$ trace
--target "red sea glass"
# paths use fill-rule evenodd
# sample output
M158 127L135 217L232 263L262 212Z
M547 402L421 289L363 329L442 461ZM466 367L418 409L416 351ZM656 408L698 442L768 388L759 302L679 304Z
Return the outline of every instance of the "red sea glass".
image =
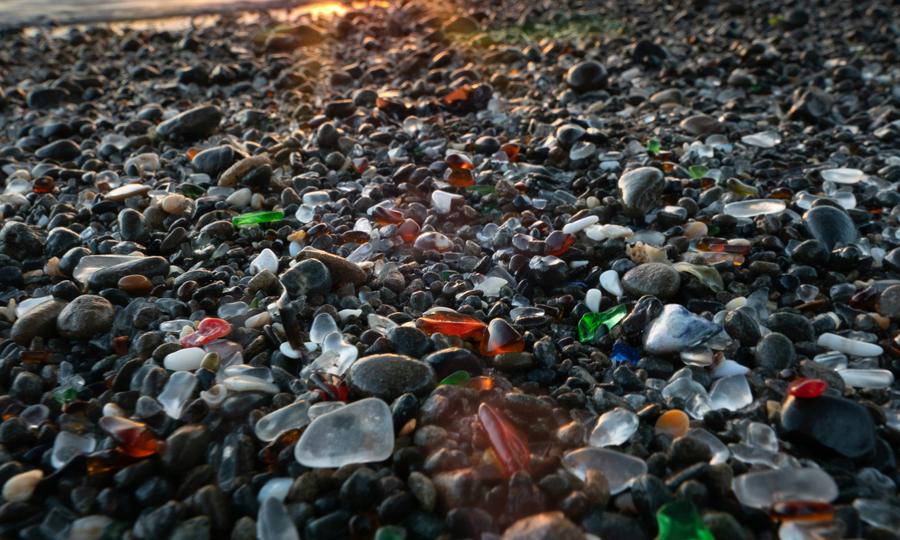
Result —
M463 188L475 185L475 180L471 171L466 169L457 169L455 170L450 170L446 176L446 181L452 186L460 188Z
M455 312L447 311L439 311L420 317L416 322L417 328L430 335L436 333L440 333L449 336L456 336L464 338L479 338L484 332L487 326L483 322L473 317Z
M547 248L547 254L558 257L566 253L573 244L576 238L572 235L566 234L561 231L552 231L545 240L545 244Z
M119 451L131 457L142 458L157 454L161 448L160 442L147 427L145 424L117 416L103 416L99 421L99 425L116 441Z
M40 194L51 193L55 190L55 183L53 179L49 177L45 176L34 180L32 188L32 192Z
M527 443L518 430L489 405L482 403L479 408L478 413L479 420L488 436L492 447L505 473L511 475L516 472L526 470L530 459L530 454Z
M474 169L474 163L465 155L457 153L451 153L444 159L450 169L455 171L460 170L470 170Z
M827 382L821 379L799 378L790 383L788 387L788 394L797 398L806 399L818 397L822 395L828 387Z
M405 242L410 243L414 242L420 233L420 226L413 220L408 218L401 224L400 224L397 230L399 235Z
M216 318L205 318L200 322L196 331L182 338L180 341L181 347L197 347L205 345L215 340L228 335L231 331L231 324L222 319Z
M485 338L482 341L480 350L482 355L491 356L507 353L524 351L525 342L521 335L511 326L504 319L494 319L489 323Z

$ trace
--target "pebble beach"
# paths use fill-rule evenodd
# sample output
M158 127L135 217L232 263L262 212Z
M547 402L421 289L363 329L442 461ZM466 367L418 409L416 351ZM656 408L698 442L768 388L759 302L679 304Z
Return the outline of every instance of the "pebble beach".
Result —
M0 539L473 540L773 540L900 539L900 385L900 31L895 7L880 2L636 2L413 0L229 12L159 24L146 20L73 25L24 23L0 31Z

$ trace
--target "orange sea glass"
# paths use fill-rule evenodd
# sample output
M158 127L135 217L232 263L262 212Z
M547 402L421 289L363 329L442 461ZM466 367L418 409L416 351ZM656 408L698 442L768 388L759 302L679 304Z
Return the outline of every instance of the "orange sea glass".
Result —
M435 333L439 333L450 336L456 336L464 338L480 338L485 331L486 327L485 323L473 317L455 312L447 311L438 311L433 313L424 315L416 321L416 327L430 335Z
M376 206L372 212L372 217L379 225L398 224L403 222L405 218L400 211L382 206Z
M682 436L687 432L690 426L690 421L688 416L682 410L673 409L666 412L659 417L655 425L655 431L668 434L674 438Z

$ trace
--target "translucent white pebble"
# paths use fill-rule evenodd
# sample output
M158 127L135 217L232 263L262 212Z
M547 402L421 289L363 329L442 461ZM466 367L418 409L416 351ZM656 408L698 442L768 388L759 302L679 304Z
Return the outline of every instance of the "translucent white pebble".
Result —
M784 201L775 199L755 199L753 200L747 200L726 204L723 209L723 213L739 218L749 218L764 215L777 213L785 210L786 204Z
M51 465L57 469L61 468L71 460L79 455L92 453L96 447L96 440L92 437L88 435L83 436L67 431L60 431L55 438L51 456Z
M894 376L891 371L884 369L842 369L837 372L848 386L852 386L856 388L877 389L890 387L894 381Z
M821 347L827 348L854 356L871 357L883 355L883 348L878 345L861 341L845 338L832 333L824 333L817 339L817 344Z
M299 534L283 502L275 497L268 497L261 502L257 517L256 530L258 540L300 540Z
M308 401L304 400L300 400L287 406L272 412L261 418L254 427L254 434L261 440L267 442L271 441L277 438L280 434L290 430L302 428L310 422L309 413L310 406Z
M846 168L836 168L832 169L822 170L820 173L823 180L843 184L854 184L859 182L866 176L860 169Z
M302 465L313 468L335 468L355 463L380 462L390 457L394 448L394 430L391 412L388 404L377 398L367 398L350 404L316 418L306 429L295 447L295 457Z
M741 138L741 142L748 145L763 148L772 148L781 142L781 137L777 132L771 131L763 131L754 134L746 135Z
M572 222L567 223L561 231L565 234L574 234L599 221L599 217L595 215L590 215Z
M175 419L179 419L187 401L191 396L197 384L197 379L195 375L188 371L176 371L168 380L161 393L157 396L157 400L163 407L168 416Z
M250 263L250 274L256 274L264 270L268 270L274 273L278 272L278 258L272 250L268 248L264 248Z
M709 395L710 406L714 409L726 409L732 411L738 410L752 403L753 400L751 391L747 379L742 375L734 375L716 381L711 388Z
M627 489L635 478L647 472L647 464L643 460L627 454L608 449L588 447L567 453L563 456L562 463L566 469L581 480L586 479L588 470L598 470L606 476L611 494L615 495Z
M259 491L257 498L260 503L269 498L273 498L282 501L285 499L293 482L293 478L287 477L276 477L268 480Z
M324 341L325 337L334 332L339 332L339 328L333 318L327 313L324 312L317 315L314 319L310 329L310 340L315 343L321 343Z
M594 429L589 438L589 445L596 447L618 446L628 441L633 434L637 431L640 422L636 414L624 408L616 408L607 412L600 416Z

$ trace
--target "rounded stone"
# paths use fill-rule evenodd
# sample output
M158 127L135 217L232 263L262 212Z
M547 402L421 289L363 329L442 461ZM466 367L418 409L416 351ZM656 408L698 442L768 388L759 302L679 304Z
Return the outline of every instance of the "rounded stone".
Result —
M758 323L750 314L747 309L737 309L727 313L724 320L724 328L731 337L740 341L743 346L754 346L760 339L761 335Z
M435 387L435 374L430 365L407 356L396 354L378 354L359 359L353 364L348 375L351 389L356 395L377 397L390 402L404 393L412 393L423 397Z
M618 180L618 186L624 206L633 214L646 214L658 206L665 184L663 173L658 169L651 167L640 167L624 173Z
M601 64L592 60L588 60L576 64L569 69L566 74L566 82L570 87L579 92L584 92L602 89L606 87L608 76L606 68Z
M880 297L878 305L878 310L881 315L893 319L900 319L900 285L892 285L884 290Z
M280 277L281 281L289 295L294 298L313 293L327 294L331 290L332 284L331 275L326 265L316 259L305 259L285 272Z
M849 215L843 210L830 205L814 206L803 215L803 221L812 236L826 246L829 250L833 249L839 244L849 244L858 240L859 236L858 230Z
M423 332L417 328L406 326L399 326L392 329L388 332L387 338L393 345L396 352L400 354L407 355L412 357L419 358L426 354L431 344L429 337Z
M776 332L772 332L761 339L757 345L755 355L757 363L760 367L776 370L784 369L791 366L796 361L796 353L793 344L789 338L782 334Z
M570 521L560 512L545 512L520 519L507 528L503 535L501 540L585 540L586 535L580 528Z
M58 331L62 336L74 339L87 339L105 333L111 328L114 316L114 308L108 300L100 296L94 295L83 295L70 302L59 314L56 322Z
M642 264L626 272L621 281L623 287L628 294L637 298L648 295L657 297L661 299L669 299L676 295L681 285L680 273L670 265L663 263L652 262Z
M43 243L39 235L36 230L21 222L15 221L7 221L0 232L0 242L2 245L3 253L20 260L38 256L43 252Z

